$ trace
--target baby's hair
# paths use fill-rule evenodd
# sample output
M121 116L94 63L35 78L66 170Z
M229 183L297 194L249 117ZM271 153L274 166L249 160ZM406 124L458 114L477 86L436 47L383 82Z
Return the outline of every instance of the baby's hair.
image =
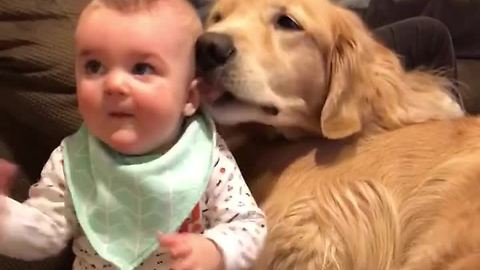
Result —
M140 9L147 8L159 0L96 0L96 2L100 3L110 8L112 8L116 10L125 11L130 11Z
M126 12L142 10L148 9L159 2L165 1L169 1L167 0L95 0L96 2L106 6L113 9ZM192 4L187 0L178 0L176 1L183 2L192 8L194 8Z
M170 4L176 9L180 21L185 25L189 25L193 30L195 35L197 35L201 32L202 28L198 15L194 6L189 0L93 0L90 4L91 8L100 5L108 8L122 12L130 12L147 11L152 8L161 3ZM184 16L183 18L180 16Z

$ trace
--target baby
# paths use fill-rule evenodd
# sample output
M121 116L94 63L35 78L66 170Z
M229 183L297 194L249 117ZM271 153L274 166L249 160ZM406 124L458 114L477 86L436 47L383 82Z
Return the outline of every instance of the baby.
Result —
M54 150L42 171L40 181L30 188L30 198L22 204L2 195L0 213L0 254L27 260L39 259L58 254L73 238L73 250L76 256L72 269L149 269L203 269L245 269L251 267L263 244L266 232L264 215L252 197L231 154L218 134L211 119L199 110L199 98L194 77L194 44L201 31L201 24L192 6L185 0L94 0L84 10L79 19L75 35L77 95L79 110L84 122L76 133L64 139L59 147Z

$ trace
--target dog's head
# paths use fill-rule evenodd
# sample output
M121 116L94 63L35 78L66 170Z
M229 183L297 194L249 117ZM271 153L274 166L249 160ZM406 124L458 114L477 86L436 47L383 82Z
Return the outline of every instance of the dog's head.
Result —
M199 39L196 46L198 72L209 85L202 92L207 108L219 123L229 125L247 122L256 122L272 126L283 132L299 131L320 134L329 138L343 138L359 132L366 128L368 122L379 122L376 127L399 126L411 118L418 117L398 109L404 100L402 90L411 88L396 56L373 39L358 17L349 11L336 6L325 0L218 0L213 6L206 23L206 31ZM437 90L442 96L435 97L439 103L444 102L444 91ZM381 101L382 107L376 106ZM436 80L435 87L440 84Z

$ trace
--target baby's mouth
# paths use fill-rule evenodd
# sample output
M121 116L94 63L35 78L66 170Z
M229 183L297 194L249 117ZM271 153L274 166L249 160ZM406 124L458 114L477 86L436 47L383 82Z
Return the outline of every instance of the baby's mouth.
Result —
M125 112L118 112L114 111L116 112L110 112L108 115L113 118L119 119L123 119L132 118L134 117L134 114Z

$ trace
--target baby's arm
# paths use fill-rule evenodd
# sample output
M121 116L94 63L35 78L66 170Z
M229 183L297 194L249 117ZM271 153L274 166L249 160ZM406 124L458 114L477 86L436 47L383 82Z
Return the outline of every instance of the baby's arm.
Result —
M63 169L63 157L61 147L57 147L53 152L41 173L41 177L40 181L32 186L29 193L30 198L22 204L1 194L0 201L2 209L0 216L0 254L25 260L33 260L42 259L57 254L65 248L72 236L72 225L66 218L65 195L65 183Z
M208 209L203 213L208 221L209 228L204 233L205 236L215 242L223 254L226 269L230 270L239 269L246 269L250 268L257 257L263 245L266 234L266 223L263 212L259 209L250 192L231 154L220 137L218 147L218 158L214 161L215 165L212 178L207 189L207 205Z

